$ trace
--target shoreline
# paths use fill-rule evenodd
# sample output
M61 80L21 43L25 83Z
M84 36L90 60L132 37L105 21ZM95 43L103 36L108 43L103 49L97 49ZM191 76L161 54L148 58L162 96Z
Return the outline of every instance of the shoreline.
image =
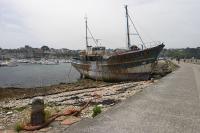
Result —
M45 108L50 114L54 114L57 112L61 112L68 108L79 108L87 102L87 101L92 100L92 102L89 107L83 110L78 118L80 119L88 118L92 118L93 109L95 105L100 105L103 111L110 109L114 105L141 91L145 88L151 85L156 83L158 79L173 71L177 69L178 66L171 62L165 61L157 63L159 64L154 71L153 80L132 82L134 81L123 82L117 83L111 83L99 81L95 81L88 79L84 79L74 83L63 84L50 86L46 87L41 87L33 89L28 89L24 88L22 90L15 88L13 92L12 88L4 88L4 91L0 90L0 106L1 104L0 111L0 131L7 129L13 129L18 122L24 123L24 122L28 123L30 119L31 103L33 97L42 96L44 97L45 104ZM69 125L62 124L63 121L67 119L67 117L61 117L48 126L47 128L41 129L41 132L45 132L42 130L46 130L45 133L52 129L59 131ZM3 99L1 96L4 93L5 95Z
M100 81L96 81L89 79L82 79L75 82L69 83L62 83L54 85L39 87L32 87L28 88L20 87L0 87L0 101L7 101L11 99L16 99L31 98L37 96L43 96L61 93L64 92L80 90L97 87L106 86L123 83L132 82L134 81L117 82L113 82L115 83ZM175 70L178 66L170 61L159 61L155 68L154 68L151 78L158 79L170 73Z
M100 81L95 81L88 79L84 79L71 83L62 83L55 85L41 87L27 88L9 87L5 87L1 88L0 86L0 101L7 101L11 99L14 99L19 100L17 99L31 98L37 96L44 96L49 95L56 94L64 92L72 91L81 90L88 88L93 88L99 86L105 86L114 84L116 83L111 83Z

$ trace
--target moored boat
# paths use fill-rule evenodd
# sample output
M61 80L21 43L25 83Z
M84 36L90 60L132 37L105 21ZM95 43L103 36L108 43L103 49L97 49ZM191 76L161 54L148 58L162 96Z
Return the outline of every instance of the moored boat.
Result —
M46 65L58 65L59 63L59 61L57 60L52 60L54 59L50 60L52 59L48 60L43 59L39 61L39 64Z
M0 62L0 67L15 67L19 65L14 61L3 61L5 62Z

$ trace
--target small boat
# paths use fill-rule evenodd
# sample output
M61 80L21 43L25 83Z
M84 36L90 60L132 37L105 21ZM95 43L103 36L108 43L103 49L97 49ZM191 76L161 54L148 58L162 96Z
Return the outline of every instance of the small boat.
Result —
M30 60L26 59L21 59L16 61L19 63L31 63Z
M127 36L128 41L127 42L127 49L123 50L118 50L110 52L111 51L106 50L106 48L102 46L98 46L98 44L96 40L91 33L91 32L88 27L87 21L87 17L85 21L86 27L86 50L80 52L80 57L78 58L74 58L72 61L72 65L80 72L82 76L93 79L97 80L110 81L120 81L135 80L133 81L142 80L148 80L150 77L154 63L157 59L159 54L164 47L165 45L162 43L160 43L156 46L150 48L146 48L145 44L142 39L137 30L131 19L131 21L135 30L136 34L141 41L142 42L142 46L140 49L139 47L135 45L131 45L130 39L129 26L130 17L128 11L127 4L125 7L126 12ZM91 37L94 41L97 46L93 47L88 45L88 30L89 32Z
M0 63L0 67L3 67L8 66L7 63L1 61Z
M0 62L0 67L15 67L19 65L15 62L13 61L12 61L3 61L5 62Z
M64 63L71 63L71 62L70 58L69 60L65 60Z
M43 58L40 62L40 64L45 65L58 65L59 63L59 61L57 60L43 60Z

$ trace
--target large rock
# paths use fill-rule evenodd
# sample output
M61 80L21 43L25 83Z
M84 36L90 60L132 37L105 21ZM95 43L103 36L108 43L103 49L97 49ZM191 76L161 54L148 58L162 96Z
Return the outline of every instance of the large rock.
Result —
M31 118L31 124L32 126L36 126L44 123L45 121L44 105L44 101L42 97L37 97L33 99L32 103Z

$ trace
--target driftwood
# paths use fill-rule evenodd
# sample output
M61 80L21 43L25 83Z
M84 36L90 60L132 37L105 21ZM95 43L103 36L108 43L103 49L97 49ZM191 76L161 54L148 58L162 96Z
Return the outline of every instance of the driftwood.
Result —
M29 124L25 126L22 127L23 130L30 131L38 130L43 128L47 126L51 123L57 118L61 116L68 116L66 115L78 116L81 112L83 110L89 105L91 101L88 102L82 107L78 110L79 109L69 109L63 112L64 113L59 113L55 114L51 117L44 123L40 125L36 126L33 126Z

